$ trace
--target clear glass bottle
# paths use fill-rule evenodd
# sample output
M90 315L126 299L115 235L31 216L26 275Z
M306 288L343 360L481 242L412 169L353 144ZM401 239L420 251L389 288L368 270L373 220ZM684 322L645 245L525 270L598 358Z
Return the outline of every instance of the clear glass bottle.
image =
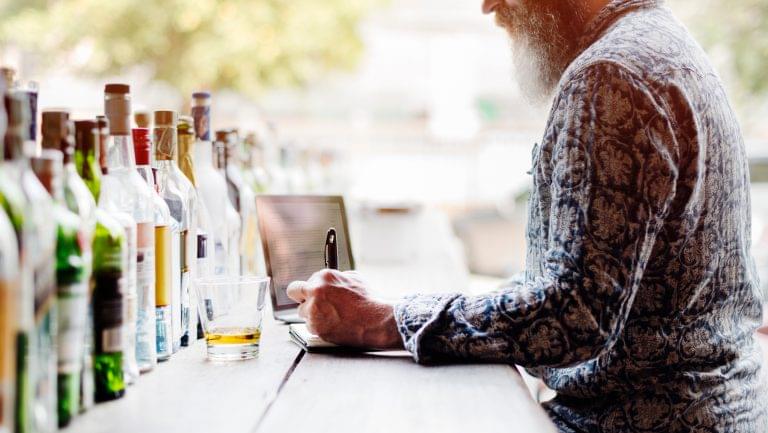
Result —
M83 232L85 226L78 215L66 208L64 200L64 157L58 149L44 148L40 155L32 159L31 164L36 175L54 200L53 212L51 217L57 224L56 259L57 311L56 355L57 363L58 426L63 427L68 425L79 412L79 394L81 366L85 329L87 317L88 267L86 249L91 248ZM48 126L48 139L52 128L50 115L44 118L44 129Z
M228 205L225 209L225 216L227 220L228 238L227 263L227 274L232 275L239 275L241 272L240 266L241 258L240 252L241 242L241 235L243 228L241 216L237 209L237 204L233 201L238 198L233 192L235 187L231 184L231 180L226 177L226 159L225 150L229 132L225 130L216 131L216 140L213 144L213 154L216 168L222 178L224 178L227 189Z
M193 103L192 112L195 128L194 158L195 162L193 170L200 196L210 210L224 213L225 217L212 218L210 228L212 237L207 240L211 249L209 255L212 259L212 271L214 275L224 275L228 273L229 263L229 243L230 237L239 238L239 218L236 211L228 199L228 191L225 177L217 169L214 165L214 158L213 145L210 134L210 94L206 92L195 92L193 96Z
M178 294L174 293L172 297L173 302L172 307L174 330L178 330L178 334L174 332L173 347L186 346L190 343L191 335L196 335L196 328L191 330L190 280L192 269L195 265L196 245L196 192L190 182L182 172L176 163L175 158L177 151L177 116L176 112L169 110L154 111L154 125L155 165L159 192L168 205L173 219L180 223L180 257L181 277ZM176 303L174 297L178 298L179 309L177 313L173 307Z
M238 129L228 131L225 150L225 171L228 182L230 195L241 218L240 261L240 270L243 275L250 275L263 274L265 269L259 233L257 216L255 204L255 193L251 187L245 180L242 169L242 163L240 153L241 146Z
M135 268L127 270L126 305L126 351L125 355L126 381L129 385L137 379L140 371L149 371L157 360L154 351L156 340L150 331L137 334L136 329L154 330L154 310L148 315L138 310L138 300L152 298L151 293L154 288L155 270L154 247L155 249L154 211L152 201L153 192L136 170L131 133L131 106L130 87L125 84L106 84L105 89L105 114L109 120L111 144L109 142L107 163L109 168L108 178L114 177L119 182L103 182L102 199L114 200L116 207L122 211L131 215L136 222L136 237ZM106 190L109 185L115 187Z
M151 305L155 310L155 354L157 361L164 361L169 359L172 353L171 340L172 333L171 310L171 265L172 267L171 232L173 223L168 205L160 196L156 187L154 174L150 164L152 147L148 128L134 128L132 131L137 171L154 193L152 199L154 207L155 237L155 281L154 298Z
M53 201L32 170L24 149L32 147L29 131L30 107L28 95L22 92L11 92L5 94L5 104L8 126L5 137L4 157L6 161L3 168L22 190L26 206L22 239L24 267L28 276L23 278L18 307L20 328L17 340L18 358L22 361L17 364L16 420L17 432L51 432L56 430L56 357L53 351L55 334L55 262L56 224L51 218L53 211Z

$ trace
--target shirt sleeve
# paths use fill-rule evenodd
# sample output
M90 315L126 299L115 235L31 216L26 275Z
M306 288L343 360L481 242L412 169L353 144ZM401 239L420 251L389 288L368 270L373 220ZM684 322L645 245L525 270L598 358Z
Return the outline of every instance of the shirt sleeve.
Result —
M500 291L472 297L455 294L410 296L395 306L395 317L406 349L421 363L454 360L465 360L514 363L527 367L567 367L596 357L612 347L622 330L657 236L674 197L677 180L676 143L673 124L652 91L636 76L622 67L611 63L600 63L584 68L563 85L555 102L540 156L534 170L534 194L548 198L537 202L549 204L547 208L538 210L542 221L533 225L533 237L543 244L538 275L512 281Z

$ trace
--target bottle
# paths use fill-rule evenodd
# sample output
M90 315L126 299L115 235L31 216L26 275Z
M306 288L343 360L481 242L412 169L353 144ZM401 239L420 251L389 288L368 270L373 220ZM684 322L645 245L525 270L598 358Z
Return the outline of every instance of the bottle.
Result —
M101 180L116 183L116 179L108 180L108 166L106 157L109 134L109 121L103 116L99 116L96 121L96 125L94 149L95 159L99 161L100 172L93 172L90 184L99 185L92 191L100 191L93 197L99 204L97 211L97 226L93 244L93 276L91 306L93 325L93 378L94 384L93 399L96 403L119 399L125 394L124 367L124 323L125 309L124 302L125 272L128 267L129 257L135 259L135 250L130 249L128 236L131 236L135 244L135 222L131 216L114 208L109 200L101 200Z
M239 149L241 148L238 129L228 131L225 143L225 157L224 161L226 176L228 181L230 197L241 217L240 264L241 273L245 275L254 275L265 272L263 262L261 243L258 228L258 223L255 205L255 192L245 180L241 168L241 161Z
M112 200L116 208L132 216L136 225L136 235L135 268L127 268L126 307L125 325L126 329L126 350L125 354L126 382L130 384L135 382L141 370L148 371L157 358L149 351L156 346L155 336L145 333L137 336L136 328L147 329L146 322L154 323L154 317L139 316L137 307L139 299L152 299L151 292L154 288L155 269L154 246L154 216L152 202L152 191L136 170L130 126L131 120L131 106L130 87L125 84L106 84L105 89L105 114L109 120L111 144L108 151L108 177L113 178L119 182L103 182L102 187L111 186L110 191L103 190L101 199ZM141 368L137 361L141 357ZM133 263L129 259L129 267ZM127 233L130 242L131 235Z
M212 274L217 275L227 275L230 230L239 233L239 219L235 210L227 198L227 187L225 177L215 168L213 158L213 149L210 134L210 94L206 92L195 92L193 96L193 104L192 111L195 132L194 157L195 162L193 170L199 194L210 211L224 212L225 218L211 218L209 232L210 236L208 240L211 250L209 255L212 260ZM234 221L235 227L229 227L230 221Z
M23 221L22 208L11 208L11 202L7 198L7 189L2 186L9 182L0 162L0 432L7 433L14 431L14 420L16 376L16 345L18 330L17 298L21 287L21 265L20 261L21 243L19 238ZM5 135L6 123L5 110L0 109L0 136ZM21 191L14 188L12 193L20 201ZM4 94L4 82L0 81L0 94ZM12 217L17 217L16 225L12 224ZM2 143L0 143L0 155L3 155Z
M24 272L18 300L19 330L17 337L16 394L15 422L17 432L37 431L46 432L55 431L57 426L56 413L56 358L53 352L55 332L55 261L56 226L51 217L53 210L53 201L32 170L24 149L32 146L29 133L30 106L27 94L20 92L7 92L4 99L8 124L5 140L3 171L20 186L24 196L25 210L23 221L22 251Z
M57 228L56 255L57 307L57 333L55 346L57 354L58 426L63 427L68 425L72 419L79 411L79 395L81 366L87 311L87 302L88 266L85 252L88 241L83 234L83 224L79 216L65 207L64 200L63 156L60 151L45 147L39 156L31 159L33 170L54 200L53 214L49 216L56 222ZM44 116L44 128L48 127L47 135L50 140L50 116Z
M137 171L154 192L152 198L154 209L155 239L155 279L154 298L151 305L155 310L155 353L156 361L164 361L169 359L172 353L171 341L172 329L170 305L171 289L171 265L172 261L171 250L171 228L173 223L168 206L158 193L155 183L153 170L150 165L151 147L148 128L134 128L132 131Z
M265 167L265 162L263 145L256 133L251 132L245 137L244 144L246 151L246 158L243 175L245 180L251 187L256 194L263 194L268 192L270 184L270 177L268 172Z
M177 121L176 112L168 110L154 111L155 167L157 171L157 180L160 193L170 208L172 218L181 224L180 238L181 280L178 294L174 293L172 297L172 309L174 330L178 330L178 334L174 333L173 345L187 346L190 342L190 336L196 333L196 328L191 330L190 309L190 279L195 260L196 240L196 226L195 222L196 208L196 192L190 182L181 171L175 161L175 156L177 152ZM173 307L177 302L174 298L178 299L179 310L178 314Z
M16 305L16 298L20 284L18 241L14 229L5 213L0 211L0 433L11 433L14 429L14 403L17 322Z
M230 275L240 275L240 261L241 257L240 253L242 224L242 219L237 209L237 205L233 200L237 200L237 196L233 194L234 187L226 175L226 162L225 149L229 132L225 130L216 131L216 140L213 144L215 166L220 175L225 181L227 189L228 206L225 207L225 218L227 219L228 237L228 246L226 264L226 273Z
M197 230L194 253L196 261L190 284L190 335L194 335L199 323L199 318L197 312L197 291L195 285L198 278L210 277L211 265L207 262L209 258L207 253L203 256L196 250L200 248L202 238L207 239L212 236L212 220L207 203L200 191L194 169L195 165L194 152L195 139L194 120L189 116L180 116L177 128L178 144L178 164L181 171L191 183L197 202L195 218Z
M94 203L98 200L101 188L101 169L99 164L101 152L99 144L98 126L95 120L81 120L75 122L75 167ZM96 288L96 281L93 271L96 259L91 253L91 275L88 294L88 309L80 384L80 411L83 412L93 406L94 402L95 389L93 363L94 353L93 292ZM124 236L117 222L102 209L95 208L95 226L91 251L98 241L102 245L107 237L111 236L110 228L118 227L118 236ZM120 366L120 375L122 378L122 366Z

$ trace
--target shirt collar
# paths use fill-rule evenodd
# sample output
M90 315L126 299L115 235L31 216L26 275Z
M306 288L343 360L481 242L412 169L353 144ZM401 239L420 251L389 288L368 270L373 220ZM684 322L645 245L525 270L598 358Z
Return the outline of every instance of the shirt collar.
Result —
M580 53L585 50L597 40L598 40L605 30L622 16L633 10L644 8L651 8L656 7L662 4L664 0L611 0L598 14L587 27L587 29L580 40L578 53Z

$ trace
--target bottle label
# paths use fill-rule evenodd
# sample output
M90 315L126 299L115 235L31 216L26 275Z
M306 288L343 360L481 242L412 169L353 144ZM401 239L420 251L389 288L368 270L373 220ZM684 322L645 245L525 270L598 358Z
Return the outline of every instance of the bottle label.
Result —
M181 290L182 270L181 248L182 244L180 231L174 230L172 234L172 279L171 302L171 312L172 334L171 338L172 346L175 352L180 346L182 326L181 317Z
M181 320L182 342L185 345L189 343L190 327L190 292L190 255L194 249L189 230L182 230L181 237L182 260L181 277Z
M170 340L172 331L171 326L170 307L166 306L156 308L156 319L157 317L156 326L156 349L158 357L165 359L171 355L172 349L170 345Z
M221 240L217 239L215 241L214 271L214 275L219 276L226 274L227 266L227 252L224 244Z
M155 304L158 308L171 305L172 275L172 235L170 227L166 226L155 226L155 276L156 274L155 285L156 289L155 296Z
M137 223L137 302L136 357L140 364L153 363L156 357L155 350L155 230L153 222Z
M81 364L84 347L84 338L87 319L87 283L83 282L59 288L59 293L57 298L58 316L57 356L58 374L71 374L79 371Z
M101 346L103 353L119 353L123 351L123 327L114 327L102 330L101 337Z
M6 409L11 403L12 394L14 382L15 348L15 327L13 326L14 312L11 289L11 285L0 280L0 432L5 428L11 432L12 418L4 415L10 415ZM0 254L0 261L3 259Z

